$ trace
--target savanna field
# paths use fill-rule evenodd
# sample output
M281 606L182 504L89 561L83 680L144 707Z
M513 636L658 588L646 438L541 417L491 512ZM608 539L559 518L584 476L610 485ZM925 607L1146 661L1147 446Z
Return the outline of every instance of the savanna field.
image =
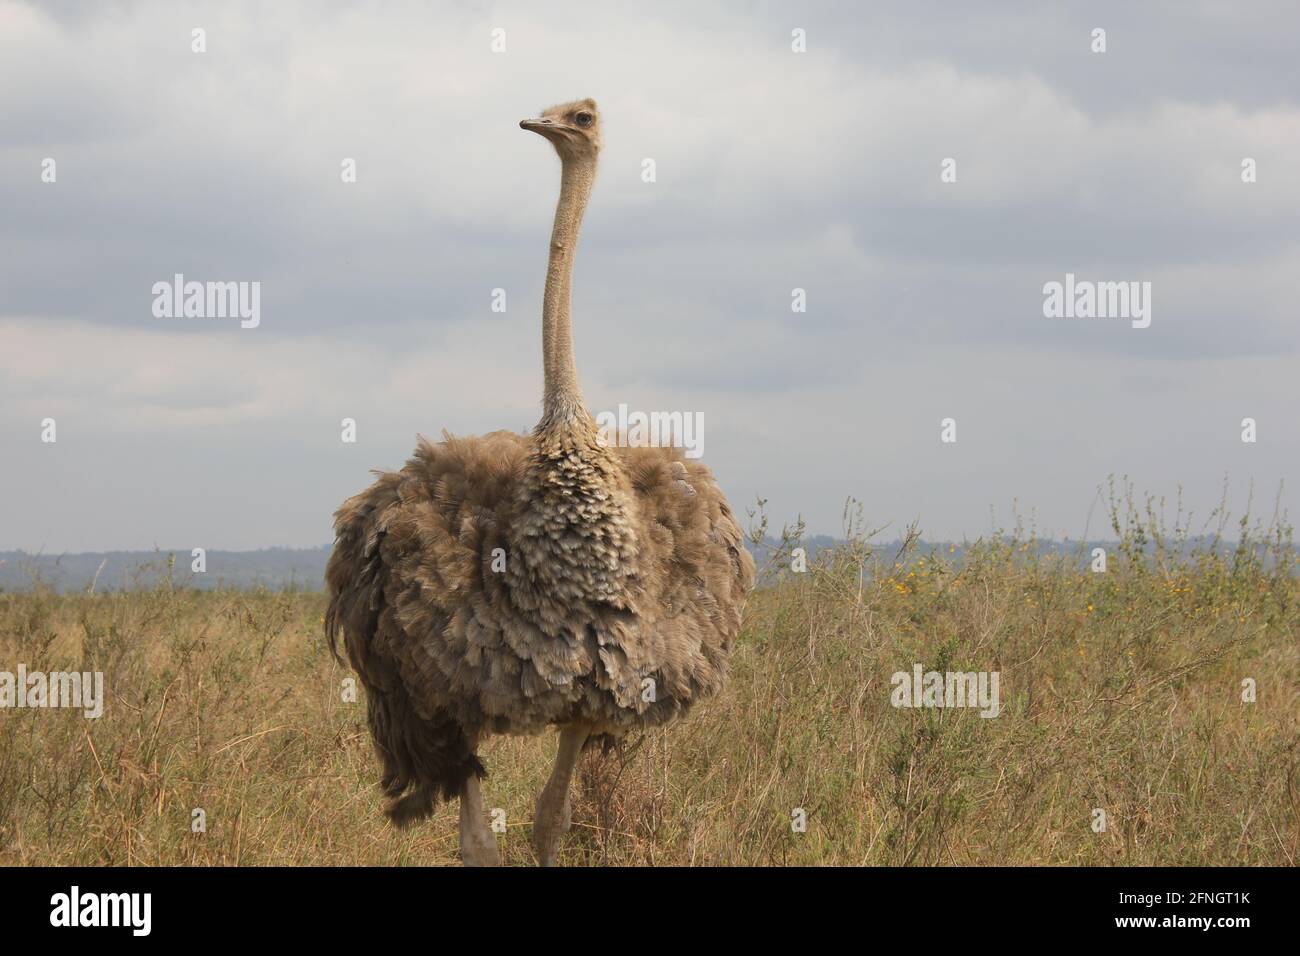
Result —
M1150 508L1118 508L1105 573L1093 573L1087 550L1044 553L1031 533L1013 532L956 549L872 548L861 534L809 558L806 573L790 572L792 536L774 553L763 585L750 599L727 690L675 726L628 739L621 750L583 756L561 863L599 865L1295 864L1300 851L1300 616L1294 553L1286 530L1240 528L1246 543L1226 546L1162 531ZM322 636L324 593L201 591L164 584L146 590L58 595L46 589L0 594L0 669L104 671L107 702L99 720L60 710L0 710L0 864L111 865L457 864L456 806L441 806L432 820L402 832L385 822L363 702L342 699L347 670L331 659ZM497 838L506 863L531 864L530 815L554 754L555 736L491 739L484 748L486 806L504 810L506 831ZM891 706L891 675L919 663L927 670L1000 672L1001 714L984 720L976 709L901 709ZM206 813L206 833L190 829L195 807ZM798 807L807 815L806 833L790 825ZM1255 702L1242 702L1245 679L1255 681ZM1098 807L1107 814L1104 833L1092 829Z

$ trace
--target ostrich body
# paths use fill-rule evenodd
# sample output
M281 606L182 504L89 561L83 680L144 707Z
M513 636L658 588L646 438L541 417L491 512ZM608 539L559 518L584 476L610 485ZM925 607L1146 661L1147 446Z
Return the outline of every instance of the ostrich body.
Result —
M570 780L578 755L587 741L673 720L720 688L755 570L732 512L708 469L673 449L607 447L583 402L574 365L569 308L573 257L602 142L596 104L585 100L554 107L520 125L550 139L562 162L562 186L552 234L543 308L544 397L542 418L530 436L505 431L433 443L421 438L414 455L399 472L380 473L372 487L345 502L335 515L336 543L325 574L331 598L325 625L332 649L341 634L348 658L367 688L369 723L383 769L381 782L391 820L402 826L429 815L437 799L460 798L461 857L469 864L497 863L497 849L483 812L477 745L488 734L535 734L556 726L561 734L555 768L538 801L532 836L541 864L553 865L562 831L568 828Z

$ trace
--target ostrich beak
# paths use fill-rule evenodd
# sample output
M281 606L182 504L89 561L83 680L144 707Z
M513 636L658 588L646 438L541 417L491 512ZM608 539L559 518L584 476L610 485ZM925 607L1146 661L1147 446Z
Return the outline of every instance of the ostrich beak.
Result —
M543 138L550 139L552 143L558 143L573 137L572 131L561 122L556 122L548 116L538 117L531 120L519 120L519 126L521 130L531 130L535 133L541 134Z

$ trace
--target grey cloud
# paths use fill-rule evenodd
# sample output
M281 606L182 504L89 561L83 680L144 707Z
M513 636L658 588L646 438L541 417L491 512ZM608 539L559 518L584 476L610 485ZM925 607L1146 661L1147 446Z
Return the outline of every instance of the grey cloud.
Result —
M1214 498L1223 471L1262 487L1288 474L1300 444L1283 415L1298 404L1293 283L1300 187L1290 174L1300 147L1300 93L1292 62L1300 15L1286 4L1188 3L994 6L904 2L873 6L870 17L835 3L762 3L740 10L683 3L624 9L578 3L543 19L532 5L306 4L3 4L0 19L0 429L10 466L0 548L174 546L202 536L207 547L320 544L337 501L366 482L368 467L400 465L415 434L528 427L538 414L540 292L558 172L554 156L514 122L555 100L595 94L608 117L608 145L576 270L575 315L579 364L590 402L706 412L707 456L738 503L767 496L778 520L803 513L816 531L835 532L848 493L897 523L920 514L931 537L986 531L988 506L1037 505L1049 526L1078 533L1095 485L1113 470ZM180 271L190 278L261 280L264 324L251 332L152 318L150 286ZM1102 280L1152 280L1157 302L1150 330L1102 320L1044 320L1041 286L1070 272ZM1243 449L1234 428L1244 414L1261 419L1261 444ZM362 422L362 443L341 449L336 428L345 414ZM40 416L59 414L59 446L34 442ZM938 417L960 416L959 447L938 445ZM488 53L488 29L506 26L510 53ZM958 184L938 183L939 159L958 158ZM209 29L209 54L189 53L192 26ZM1239 182L1240 157L1259 159L1259 183ZM1109 53L1087 52L1092 27L1108 29ZM58 158L58 184L38 181L42 157ZM358 159L359 183L339 183L341 158ZM808 29L809 53L789 53L789 31ZM807 289L809 312L790 312L791 288ZM489 293L507 289L508 313L489 312ZM658 182L640 182L643 158L656 159ZM39 506L77 494L73 510Z

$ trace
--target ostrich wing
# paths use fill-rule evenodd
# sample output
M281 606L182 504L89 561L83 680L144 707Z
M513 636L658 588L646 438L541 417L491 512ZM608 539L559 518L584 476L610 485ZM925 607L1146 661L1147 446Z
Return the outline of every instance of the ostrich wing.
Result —
M717 691L725 678L731 645L739 631L744 601L755 580L754 562L744 546L743 536L725 497L708 468L697 461L683 460L676 449L632 448L621 450L641 516L640 529L646 593L642 608L641 633L652 632L656 659L645 663L658 674L657 701L645 716L656 722Z
M399 695L426 721L450 718L471 731L531 732L553 723L582 718L611 728L670 719L721 687L731 644L739 630L742 603L754 580L754 567L730 508L708 469L665 448L619 449L635 506L642 572L632 614L602 608L572 609L563 633L542 633L535 616L519 612L498 561L509 560L507 534L513 516L514 490L524 470L529 448L527 436L497 431L479 438L449 438L436 444L423 441L401 472L383 473L370 488L344 503L336 515L336 544L326 574L332 598L326 624L333 645L341 629L349 659L372 693Z

